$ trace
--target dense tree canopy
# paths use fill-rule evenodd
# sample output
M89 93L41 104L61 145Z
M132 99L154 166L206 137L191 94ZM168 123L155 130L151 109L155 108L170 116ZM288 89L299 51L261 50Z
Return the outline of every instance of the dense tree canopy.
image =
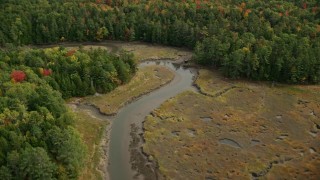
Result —
M83 96L96 93L94 92L104 93L113 90L115 87L128 81L135 72L136 66L132 55L123 52L118 55L111 54L104 50L99 49L90 51L86 51L81 48L78 50L66 49L62 47L58 47L54 48L26 50L9 50L0 52L0 56L7 60L7 65L13 68L19 69L19 66L24 65L30 68L38 76L45 80L56 90L61 91L63 98L67 98L75 96ZM13 82L21 82L27 78L25 72L13 69L10 76Z
M85 149L79 136L72 128L72 121L73 117L69 114L64 104L60 93L52 89L44 80L39 78L29 67L21 66L16 67L25 72L27 79L21 82L10 81L11 67L5 63L1 61L0 94L0 167L0 177L3 179L51 179L59 177L75 177L80 169L77 165L82 166L83 162L83 157L75 156L69 156L68 152L83 155ZM53 129L57 129L56 139L60 136L61 147L57 147L57 143L50 139ZM71 158L70 162L58 158L61 156L67 156ZM57 148L61 150L57 153L52 150ZM62 151L62 149L68 149L68 151Z
M99 41L108 39L127 40L139 40L176 46L183 46L196 49L194 59L200 64L213 66L221 69L225 75L235 78L242 77L259 80L269 80L293 83L320 83L320 65L319 61L320 43L320 2L316 0L290 0L286 1L266 0L251 1L245 0L183 0L179 1L169 0L164 1L156 0L69 0L50 1L46 0L5 0L0 2L2 9L0 13L0 44L12 43L18 45L36 43L34 44L53 43L67 41Z
M0 50L0 145L0 179L72 179L77 177L83 165L85 156L85 148L79 135L73 127L73 116L69 113L64 104L63 97L66 98L74 96L83 96L97 92L106 92L111 90L120 84L127 82L135 71L136 67L131 55L123 53L117 56L109 54L107 51L98 49L89 51L79 50L68 50L64 48L52 48L47 49L34 49Z

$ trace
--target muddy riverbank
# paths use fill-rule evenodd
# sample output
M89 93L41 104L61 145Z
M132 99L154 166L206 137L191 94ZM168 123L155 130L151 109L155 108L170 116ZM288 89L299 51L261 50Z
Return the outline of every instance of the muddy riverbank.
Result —
M138 129L142 129L142 123L147 115L153 110L159 106L165 101L186 90L191 90L193 89L192 85L194 76L194 71L185 68L179 65L175 65L169 61L160 61L154 62L144 62L139 66L145 66L157 64L160 65L165 66L173 70L176 74L175 78L167 85L144 96L122 108L116 116L112 124L112 127L110 139L110 149L109 156L110 158L109 171L111 179L131 179L135 177L138 179L142 179L143 175L134 170L132 170L130 161L131 157L130 153L128 150L132 139L130 134L131 130L131 124L135 124ZM141 133L141 130L137 131Z
M133 156L134 149L139 150L135 153L140 153L142 160L146 160L142 151L141 142L135 145L132 137L137 135L136 132L141 135L142 131L142 122L147 115L164 101L172 97L178 93L190 88L192 85L194 72L184 68L178 64L174 64L172 61L162 60L157 61L145 61L140 64L138 68L143 68L157 65L165 67L171 70L175 74L175 78L138 96L134 96L126 101L123 106L117 114L107 115L99 110L99 108L89 104L86 104L82 99L78 99L71 102L68 104L74 104L78 111L87 111L92 116L104 121L109 120L110 124L107 128L101 141L101 151L103 151L103 155L101 159L100 171L104 174L104 179L116 179L120 178L129 179L136 178L141 179L147 171L142 172L136 168L145 162L141 161L137 164L133 162L134 160ZM125 175L119 172L124 170L123 166L127 168L126 176L120 177L112 177L109 172L113 170L113 174L118 175ZM132 122L136 130L132 132ZM118 162L121 162L118 167L114 167ZM132 164L137 167L132 169ZM119 147L119 141L123 146ZM149 172L146 177L151 175ZM95 95L98 97L102 95Z
M79 110L87 111L94 116L102 120L109 120L111 124L108 127L106 131L105 136L102 140L101 147L104 154L101 159L103 160L100 168L104 175L104 179L153 179L157 174L156 162L152 161L152 159L146 157L142 150L143 141L142 134L142 123L148 114L166 100L173 97L179 93L184 91L193 89L193 83L196 70L185 68L181 65L168 60L159 60L155 61L145 61L140 64L138 68L142 68L155 65L167 67L176 74L173 80L158 87L147 93L142 94L138 97L134 97L133 99L129 99L116 115L112 116L108 116L103 113L101 113L97 107L90 105L83 104L81 100L74 102Z

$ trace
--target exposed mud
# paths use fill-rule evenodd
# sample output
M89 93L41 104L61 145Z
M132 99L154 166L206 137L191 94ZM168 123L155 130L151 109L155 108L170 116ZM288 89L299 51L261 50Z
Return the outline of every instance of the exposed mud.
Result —
M157 163L152 157L153 156L149 156L142 151L142 146L144 142L144 140L142 134L142 130L134 124L132 124L131 127L131 132L130 134L132 138L129 149L131 155L130 160L131 165L133 169L137 172L134 176L133 178L136 179L140 179L151 180L158 179L158 173L159 175Z

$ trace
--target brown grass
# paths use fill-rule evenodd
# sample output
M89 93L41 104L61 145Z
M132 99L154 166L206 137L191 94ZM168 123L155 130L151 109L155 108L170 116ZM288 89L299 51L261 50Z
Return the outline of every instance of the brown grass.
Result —
M196 83L208 96L203 95L193 92L185 92L167 101L154 111L152 116L148 116L144 124L145 132L144 137L146 141L143 150L158 161L160 173L164 176L159 179L203 179L207 178L218 179L228 178L235 179L250 179L255 173L267 179L290 178L304 179L306 176L310 179L318 179L320 175L319 169L320 165L320 146L319 142L320 128L320 105L319 86L287 86L271 87L267 85L241 81L227 81L218 74L205 70L200 70L199 76ZM220 143L220 139L229 139L238 143L241 148ZM236 87L217 96L211 97L231 85Z
M181 49L157 45L153 45L140 43L127 43L120 46L125 50L131 52L135 55L135 60L140 61L152 59L158 59L163 58L175 60L182 56L190 55L191 53L192 52Z
M87 112L83 111L75 111L76 120L75 122L75 126L82 136L82 138L84 142L87 147L87 158L84 169L83 169L79 178L80 180L103 179L102 173L98 170L102 154L101 147L100 145L101 141L106 129L106 127L109 123L107 121L103 121L95 118L89 115Z
M222 75L216 72L210 71L206 69L201 69L197 72L199 73L195 83L198 87L202 93L212 96L214 96L218 93L222 91L224 89L232 87L233 85L232 83L228 82L228 80L223 78Z
M155 89L156 89L169 82L174 78L174 73L166 67L162 66L149 66L147 67L141 68L129 83L122 86L120 86L110 93L99 96L93 96L85 98L84 101L93 105L99 108L102 113L109 114L113 114L117 113L119 109L129 102L135 99L140 96L150 92Z
M191 51L180 48L166 47L166 46L147 44L149 43L133 42L110 41L106 41L104 42L100 42L94 43L91 45L82 45L82 46L84 50L97 49L99 48L104 49L110 51L118 52L122 49L128 52L134 53L134 57L137 62L145 60L160 59L166 59L177 60L182 57L186 56L191 57L192 53ZM73 43L67 43L63 45L65 46L67 50L78 50L81 44ZM41 46L41 47L46 49L57 48L55 45L49 45L45 46Z

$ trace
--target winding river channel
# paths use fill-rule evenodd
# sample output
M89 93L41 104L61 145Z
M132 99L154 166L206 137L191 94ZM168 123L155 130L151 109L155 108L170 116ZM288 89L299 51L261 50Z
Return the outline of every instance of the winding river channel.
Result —
M161 65L171 69L175 74L175 78L168 84L148 94L143 96L137 100L127 105L120 110L113 120L110 137L109 152L109 163L108 167L110 178L112 180L122 180L133 179L137 172L136 172L131 168L129 147L131 139L130 132L130 126L134 123L141 131L142 127L142 123L147 115L153 110L160 106L163 102L176 95L186 90L190 90L194 89L192 85L195 73L195 69L185 68L179 64L175 64L170 61L148 61L140 64L139 67L143 67L151 65ZM142 179L143 177L138 178Z
M250 169L252 165L257 163L256 156L263 157L258 162L266 166L247 172L238 169L234 177L246 177L253 179L265 178L277 176L285 178L289 176L286 172L278 175L279 169L271 170L277 166L283 168L293 168L294 176L299 174L303 177L314 177L310 179L319 179L318 166L317 134L319 130L317 111L318 98L318 86L311 90L301 92L295 91L292 96L292 88L283 87L279 88L269 88L265 85L246 83L241 82L241 86L233 95L261 98L261 102L252 106L253 99L239 98L237 104L231 104L233 109L241 108L242 112L251 111L262 121L252 118L242 122L245 123L238 127L251 127L253 122L257 128L263 127L262 131L254 129L240 131L235 135L230 135L234 130L225 124L225 128L220 129L221 124L217 122L219 133L207 137L223 145L220 146L211 146L211 150L205 153L218 152L210 155L211 160L211 166L221 167L217 172L220 178L225 178L223 174L230 174L229 167L238 168L240 163L241 168ZM139 68L155 65L164 66L172 70L175 76L171 82L145 95L126 105L114 116L106 116L100 112L98 108L78 99L71 103L75 109L89 111L89 114L101 120L111 122L100 145L104 153L99 168L105 179L117 180L146 179L156 179L159 175L156 162L153 162L140 149L144 142L143 137L143 122L149 114L167 100L186 90L200 91L192 85L197 70L178 64L189 58L183 55L178 61L157 60L153 61L146 61L139 64ZM121 48L122 43L108 42L96 44L84 44L86 48L98 48L102 47L114 53L118 52ZM232 163L224 161L225 166L213 159L217 157L230 155L232 147L235 155ZM209 172L206 168L201 171L186 171L185 178L199 177L205 175L201 172ZM217 96L221 95L235 86L229 83ZM282 108L275 110L273 103L281 103ZM199 117L204 121L212 121L212 117ZM253 107L257 105L265 109L260 113L260 108ZM311 167L306 170L300 171L301 167ZM76 47L77 44L67 44L67 46ZM294 144L299 144L299 154L297 148ZM207 154L203 154L202 158L208 158ZM274 134L274 128L280 133ZM204 179L212 179L210 175ZM307 92L316 93L306 95ZM303 87L294 86L299 89ZM261 148L266 149L261 152ZM223 80L219 81L226 84ZM312 121L303 121L309 119Z

